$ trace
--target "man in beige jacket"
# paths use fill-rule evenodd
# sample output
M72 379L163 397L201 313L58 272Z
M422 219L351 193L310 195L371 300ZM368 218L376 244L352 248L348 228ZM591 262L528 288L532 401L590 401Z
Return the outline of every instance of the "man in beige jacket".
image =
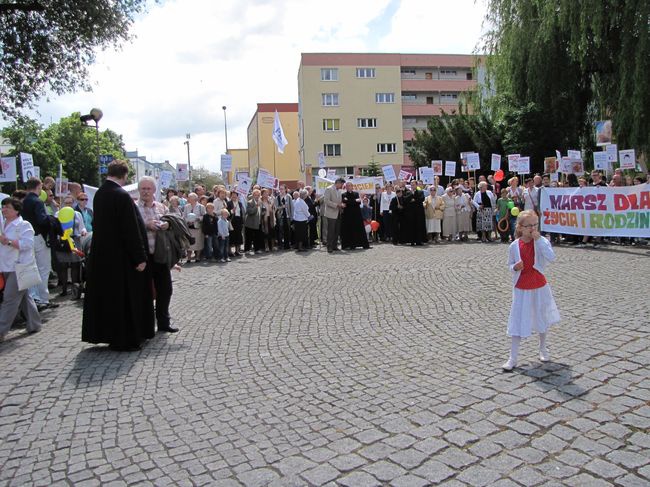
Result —
M341 195L341 189L346 180L339 178L334 183L325 190L323 200L324 206L323 215L326 219L327 225L327 248L328 254L339 250L338 243L340 231L340 213L342 208Z

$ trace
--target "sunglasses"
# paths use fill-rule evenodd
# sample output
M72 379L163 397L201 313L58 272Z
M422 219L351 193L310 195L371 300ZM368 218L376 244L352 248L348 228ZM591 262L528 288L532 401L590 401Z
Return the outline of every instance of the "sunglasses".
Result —
M82 198L78 199L78 201L88 201L88 199L86 198Z

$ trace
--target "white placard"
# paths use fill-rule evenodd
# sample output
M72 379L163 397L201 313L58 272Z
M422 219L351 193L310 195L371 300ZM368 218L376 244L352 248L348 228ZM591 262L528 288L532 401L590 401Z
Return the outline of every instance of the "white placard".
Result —
M318 172L318 176L321 178L325 178L327 174L327 171L325 169L321 168Z
M34 173L33 168L34 166L32 154L20 152L20 157L23 182L25 182L30 178L34 177Z
M384 180L383 176L374 176L373 178L375 182L375 186L378 185L382 188L384 187Z
M508 163L508 171L512 173L514 173L518 172L518 160L520 156L520 154L509 154L511 155L507 155Z
M251 186L252 182L252 178L245 176L241 176L237 183L236 192L240 195L242 202L246 202Z
M393 166L391 165L385 165L387 166L382 166L382 170L384 177L387 181L393 181L397 180L396 174Z
M478 153L470 153L466 155L467 161L467 167L468 171L480 170L480 158Z
M441 160L433 160L435 161L431 161L431 165L434 175L435 176L439 176L443 175L443 161Z
M530 172L530 158L528 157L519 157L517 161L518 169L518 174L523 174L521 175L529 174Z
M326 160L325 156L323 152L319 152L317 155L317 158L319 167L324 168L326 165Z
M324 194L325 190L335 182L331 179L327 179L322 177L316 177L315 180L315 186L316 192L319 196L320 195Z
M550 173L550 180L553 181L558 182L559 180L559 172L553 172L555 173Z
M177 163L176 168L177 173L176 176L176 181L188 181L189 179L189 175L188 164L186 163Z
M559 172L563 173L564 174L568 174L572 173L572 159L568 157L562 157L559 164Z
M456 161L445 161L445 176L454 177L456 173Z
M600 170L608 171L609 165L609 157L608 152L602 151L600 152L593 152L594 166L595 169Z
M327 172L327 178L330 179L334 179L337 177L336 173L336 169L328 169Z
M263 169L259 169L257 179L257 183L260 187L265 188L273 189L276 185L276 178L269 172Z
M559 150L555 150L556 155L556 159L558 162L561 161L562 157L561 152Z
M34 166L33 169L33 177L41 179L40 178L40 169L42 169L38 166Z
M221 172L230 172L232 169L232 155L228 154L222 154L220 157Z
M173 176L173 175L172 171L163 170L160 174L160 187L163 188L168 188L170 187Z
M609 144L605 146L605 152L607 152L609 160L609 162L617 162L618 151L617 144Z
M16 157L4 157L0 159L0 182L16 182Z
M492 154L491 157L491 171L496 171L500 169L501 168L501 164L502 156L499 154Z
M400 170L399 175L399 179L405 181L410 181L413 177L413 176L410 172L402 170Z
M567 156L571 159L576 160L582 160L582 155L580 150L568 150L567 152Z
M619 155L620 167L622 169L636 169L636 162L635 151L636 150L632 149L625 150L619 151Z
M434 184L435 180L435 176L433 172L433 168L424 166L419 168L420 172L420 178L424 184Z

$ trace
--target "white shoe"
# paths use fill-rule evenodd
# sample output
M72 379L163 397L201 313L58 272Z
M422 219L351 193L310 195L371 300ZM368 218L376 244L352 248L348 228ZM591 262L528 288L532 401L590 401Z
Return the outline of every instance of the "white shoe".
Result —
M255 255L255 252L251 250L251 251L248 252L249 257L250 256Z
M227 262L231 262L231 258L227 258L226 261Z
M514 360L511 358L509 358L507 362L502 365L502 369L505 371L509 371L513 370L516 366L516 360Z
M539 357L541 362L549 362L550 360L550 356L548 350L545 348L541 349L540 348L540 353Z

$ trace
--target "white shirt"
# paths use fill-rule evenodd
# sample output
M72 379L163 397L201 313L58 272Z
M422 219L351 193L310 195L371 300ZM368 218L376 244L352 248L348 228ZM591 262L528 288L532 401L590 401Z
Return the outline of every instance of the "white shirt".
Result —
M34 258L33 250L34 242L34 231L32 225L27 221L18 216L15 220L3 226L1 233L11 241L18 240L19 244L19 249L8 245L0 245L0 272L15 272L15 266L16 262L23 264L30 263Z
M530 189L525 188L523 192L524 204L524 210L535 210L537 207L539 189L534 187Z
M390 204L393 198L397 195L393 192L390 193L390 194L386 192L382 192L380 207L380 212L389 211L390 209Z
M293 201L293 220L300 222L308 221L310 216L309 209L306 203L301 197Z

